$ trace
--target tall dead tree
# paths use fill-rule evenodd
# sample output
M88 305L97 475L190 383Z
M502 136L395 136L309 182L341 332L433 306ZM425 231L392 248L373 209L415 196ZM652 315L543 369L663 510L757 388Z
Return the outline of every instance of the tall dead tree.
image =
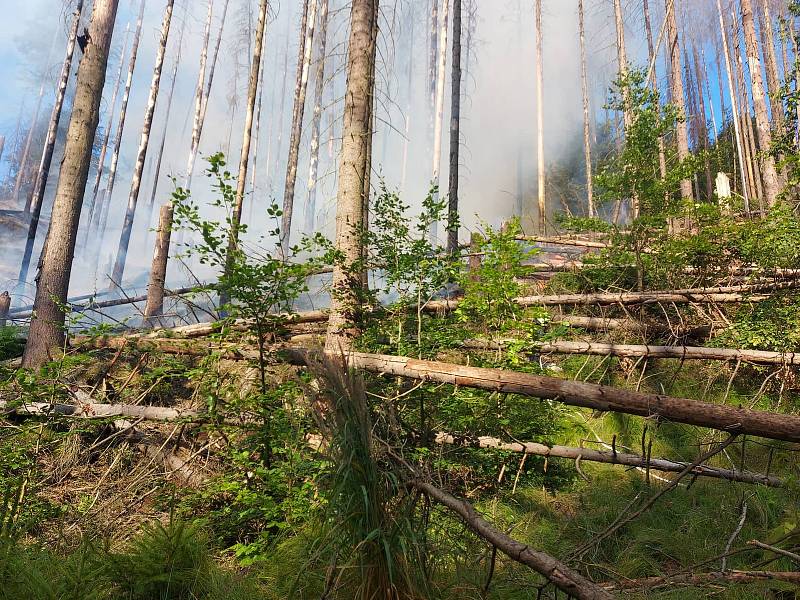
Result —
M683 115L687 115L684 94L681 63L681 57L674 3L670 0L665 0L666 9L667 51L669 71L670 75L671 101ZM682 161L689 157L688 129L685 120L679 120L676 126L676 138L678 158ZM680 183L681 198L685 201L689 201L693 197L691 180L683 179Z
M438 49L434 117L432 164L431 175L432 184L438 191L440 179L443 122L445 93L445 84L447 53L447 41L449 14L450 0L442 0L442 9L439 18ZM431 223L431 238L435 239L437 235L437 223Z
M706 199L712 199L714 190L710 162L710 158L708 153L709 147L709 135L706 114L706 107L703 87L702 64L696 43L693 40L692 47L696 86L696 97L698 104L698 124L700 139L702 145L705 151L704 158L704 169L706 193Z
M104 138L101 145L92 193L89 202L88 211L85 217L84 236L84 247L93 218L97 204L97 199L101 181L105 166L105 160L110 139L114 117L114 111L119 90L121 85L125 62L130 25L129 23L125 30L125 34L120 56L118 69L111 97L108 106Z
M780 96L780 78L778 70L778 63L776 53L772 19L768 0L760 0L759 22L760 40L763 50L767 79L767 94L770 101L772 121L778 131L782 130L783 124L783 108Z
M587 76L587 64L585 34L585 21L584 0L578 0L579 33L581 72L583 115L584 122L583 133L586 178L587 194L587 207L589 217L595 217L595 213L592 173L592 163L590 121L590 104L588 83Z
M145 113L140 141L136 157L129 196L121 232L120 239L110 284L110 290L122 283L130 240L132 233L145 163L156 105L160 88L160 83L169 35L175 0L167 0L161 28L161 34Z
M459 219L459 173L460 139L461 87L462 72L461 67L462 11L462 0L453 0L453 42L452 51L453 55L451 101L451 114L449 160L448 237L447 250L452 256L458 252L459 238L459 228L457 224Z
M368 137L372 134L370 113L373 91L375 62L373 46L376 40L378 0L353 0L351 9L347 75L337 198L336 245L343 258L334 267L331 296L331 306L326 339L326 349L335 353L349 349L357 332L356 320L359 310L359 291L362 285L361 273L355 267L362 257L361 229L364 212L364 183L368 158Z
M741 113L744 148L744 154L751 188L750 192L753 197L758 199L759 209L763 215L765 208L761 174L756 164L757 151L752 116L750 112L750 98L748 93L740 38L741 29L736 11L731 12L731 25L734 42L733 49L735 60L739 99L739 105L741 109Z
M260 0L259 14L252 57L248 88L247 107L242 143L235 201L231 222L231 229L229 243L229 260L238 245L239 226L241 222L241 218L249 159L252 132L260 67L261 63L268 4L268 0Z
M251 169L250 186L252 197L250 204L249 216L249 220L252 221L256 202L255 200L258 169L258 160L263 99L265 67L262 63L260 70L258 89L257 107L255 121L255 128L254 145L252 155L252 160L253 164Z
M321 123L323 107L323 98L325 83L328 20L329 8L329 0L321 0L319 21L317 67L315 77L314 104L311 132L308 189L308 196L306 207L305 231L310 234L316 230L316 203L319 160Z
M25 248L18 278L20 285L26 281L39 223L43 201L53 157L64 100L70 76L83 5L83 0L78 0L74 13L73 21L68 38L66 53L61 72L55 100L51 115L44 147L31 197L28 202L30 214L30 219Z
M127 111L141 36L145 4L145 0L142 0L137 20L137 24L131 49L131 53L125 86L123 94L113 150L106 187L100 199L100 203L96 210L98 238L102 240L105 230L115 183L118 166Z
M764 85L762 75L758 41L756 36L752 5L752 0L741 0L742 21L744 32L753 101L760 153L760 163L764 186L764 192L768 207L774 206L777 201L780 190L780 186L774 159L770 153L772 142L772 138Z
M648 49L648 61L651 73L651 83L653 90L658 91L658 85L655 64L657 50L654 45L650 12L648 0L643 0L643 13ZM666 177L667 172L666 167L666 158L664 137L660 136L658 141L659 163L659 172L662 179ZM659 48L660 46L661 34L659 36Z
M191 142L184 187L190 189L197 154L199 150L199 146L202 127L204 99L204 90L206 75L208 49L213 11L213 0L208 0L207 15L204 28L203 41L201 49L197 84L195 91L195 107ZM222 33L223 19L219 38L221 41Z
M539 233L545 236L547 229L547 219L545 179L544 132L543 71L543 41L542 18L542 0L535 1L536 54L536 94L537 116L537 175L538 211Z
M61 166L51 220L51 224L38 281L33 313L22 365L27 368L39 368L49 361L63 345L65 316L62 305L66 302L83 196L90 167L94 139L99 119L99 111L105 79L106 68L119 0L95 0L84 55L79 65L72 113L66 139L65 156Z
M300 144L301 140L308 81L313 53L313 42L316 20L317 0L304 0L303 16L301 21L300 38L291 129L289 143L289 150L284 188L283 208L280 231L280 239L283 255L288 257L298 165Z

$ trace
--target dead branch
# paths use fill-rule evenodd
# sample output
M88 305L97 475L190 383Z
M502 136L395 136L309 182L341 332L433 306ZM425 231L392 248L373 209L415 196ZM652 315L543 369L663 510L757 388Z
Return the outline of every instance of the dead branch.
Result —
M609 600L613 597L600 587L548 554L531 549L528 545L519 542L501 532L479 515L472 505L449 494L427 482L413 479L409 484L422 492L432 499L456 513L472 531L512 559L531 568L545 577L557 587L572 597L581 600Z
M467 447L488 448L534 455L619 465L641 468L649 467L654 470L666 472L682 472L690 463L647 457L634 454L555 445L549 446L533 442L522 442L506 443L497 438L485 436L474 438L460 437L441 432L436 435L436 443ZM766 485L772 487L780 487L785 483L779 478L758 473L725 469L703 465L698 465L689 473L694 476L702 476L746 483Z

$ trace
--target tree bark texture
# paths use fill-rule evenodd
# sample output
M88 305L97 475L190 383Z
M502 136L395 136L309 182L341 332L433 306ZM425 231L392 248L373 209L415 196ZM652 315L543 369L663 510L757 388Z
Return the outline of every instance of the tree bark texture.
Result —
M66 140L65 157L61 167L54 203L48 242L45 249L38 281L33 315L22 365L27 368L38 368L50 360L54 350L63 346L65 313L60 305L66 302L82 201L90 166L94 139L99 119L99 111L109 52L119 0L95 0L89 31L89 39L77 73L76 91Z
M53 157L63 104L70 77L73 57L83 6L83 0L78 0L74 13L74 17L67 44L66 53L61 72L55 100L51 115L44 147L30 201L28 203L31 214L25 248L18 278L19 284L24 284L27 279L34 244L36 239L43 201Z
M453 60L452 71L450 139L449 158L448 234L447 248L449 253L454 255L458 252L459 238L459 228L457 224L459 220L459 177L460 143L461 93L462 71L461 67L462 49L461 45L462 33L462 0L453 0L453 44L452 48Z
M351 7L349 45L343 129L339 169L339 184L337 196L336 247L343 257L334 267L331 295L331 307L325 347L335 352L349 348L357 332L356 321L360 303L361 273L357 266L362 257L361 239L364 210L364 182L366 177L367 155L369 146L368 139L372 134L370 114L370 107L373 97L374 52L373 48L376 38L378 0L354 0Z
M670 75L671 101L685 117L687 115L684 92L681 63L681 57L674 3L669 0L665 0L667 9L667 52ZM676 137L678 158L682 161L689 157L689 149L687 125L685 120L680 120L676 125ZM683 179L680 183L681 198L685 201L689 201L693 198L692 185L690 179Z
M301 140L309 75L313 53L313 43L316 20L317 0L304 0L304 9L301 24L301 29L292 121L289 143L289 150L285 182L280 234L282 251L284 256L288 256L291 234L291 227L293 214L300 145Z
M173 208L170 202L161 207L158 227L156 235L155 247L147 293L147 301L144 314L146 326L152 326L158 322L158 318L162 313L168 262L173 214Z

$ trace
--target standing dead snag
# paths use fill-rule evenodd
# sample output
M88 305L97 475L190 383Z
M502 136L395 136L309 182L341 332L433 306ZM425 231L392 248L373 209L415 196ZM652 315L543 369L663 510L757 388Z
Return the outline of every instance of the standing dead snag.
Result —
M774 159L769 153L772 143L772 139L761 66L758 41L756 35L753 15L752 0L741 0L742 22L744 33L748 65L749 69L759 148L761 155L760 163L764 184L764 193L766 197L768 207L772 207L776 203L779 192L779 182Z
M300 145L308 82L313 51L313 44L317 7L317 0L304 0L304 7L302 19L294 103L284 190L283 208L280 232L281 246L284 257L288 256L291 234L291 229Z
M10 310L11 299L8 291L4 291L0 296L0 327L5 327L7 318Z
M144 167L157 100L160 87L160 83L173 12L174 0L167 0L162 24L161 33L144 120L139 146L136 158L129 197L109 289L114 289L117 285L121 286L130 240L132 233Z
M99 119L99 109L105 80L108 57L119 0L95 0L86 48L78 70L73 110L66 139L65 156L61 169L52 213L49 240L44 251L28 339L22 365L27 368L38 368L49 360L54 349L63 346L65 315L61 306L66 301L82 202L91 161L93 143Z
M18 278L19 283L24 284L27 279L30 262L37 233L44 196L55 147L57 134L67 87L69 82L70 73L83 6L83 0L79 0L74 12L73 22L68 40L65 59L63 63L55 100L51 115L44 147L30 201L28 203L31 215L24 253Z
M162 314L170 241L173 216L173 206L168 202L161 207L159 223L148 289L147 302L145 310L145 326L153 326L157 321L156 317Z
M329 10L329 0L321 0L319 24L317 68L315 78L314 104L310 148L308 195L306 206L305 232L309 234L313 233L316 227L316 203L320 142L320 137L323 95L325 82L328 18Z
M359 307L359 297L361 285L361 274L357 268L362 256L361 232L364 213L364 184L368 159L369 138L372 134L370 118L375 66L373 47L376 41L378 0L354 0L351 9L351 22L341 155L339 169L339 187L337 195L336 245L343 258L334 267L331 295L331 307L326 340L326 349L336 352L349 348L356 333L355 317Z
M668 65L670 73L671 101L685 116L686 112L681 63L681 53L678 35L675 4L674 0L665 0L667 11L666 19L667 35L667 47ZM676 126L677 157L682 161L689 157L689 147L687 126L685 120L679 120ZM693 198L692 184L689 179L682 179L680 183L681 197L685 202Z
M517 541L498 530L481 516L470 503L459 499L426 482L412 479L410 485L457 514L473 532L512 559L531 568L542 575L555 586L572 597L581 600L611 600L614 596L569 567L548 554L532 549L527 545Z
M433 148L432 157L432 184L438 189L440 177L441 161L442 135L445 92L445 77L447 54L447 37L450 0L443 0L442 10L439 16L438 53L436 72L434 115ZM437 223L431 223L431 239L435 239L437 235Z
M537 182L539 235L546 235L547 226L545 176L544 137L543 74L543 54L542 7L542 0L536 0L535 7L536 41L536 94L537 116L537 169L538 177Z
M213 13L213 0L208 0L207 14L205 23L202 48L200 54L200 59L197 84L195 91L195 106L193 122L192 134L184 187L190 188L193 174L196 157L198 153L203 121L204 94L205 77L211 25ZM224 13L221 27L224 26ZM222 27L220 30L220 40L222 33Z
M585 17L584 4L583 0L579 0L578 5L579 27L580 54L581 60L581 75L584 125L583 134L586 177L587 193L587 211L589 217L595 217L595 211L593 193L591 146L589 94L587 78L587 69L585 35Z
M260 0L259 18L257 27L248 87L247 109L242 144L239 167L235 204L231 221L231 229L229 243L229 261L232 257L232 252L238 245L238 238L246 184L253 124L254 120L258 83L261 63L268 4L268 0Z
M451 109L449 177L448 237L447 248L449 253L454 255L458 252L459 234L457 223L459 216L459 201L458 197L459 185L460 130L461 68L462 7L461 0L454 0L453 9L453 56L451 102Z

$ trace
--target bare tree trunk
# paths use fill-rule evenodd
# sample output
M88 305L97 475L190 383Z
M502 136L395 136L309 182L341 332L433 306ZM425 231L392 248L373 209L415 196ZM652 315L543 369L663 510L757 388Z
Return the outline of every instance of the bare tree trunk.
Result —
M241 217L246 183L251 141L259 74L262 56L268 4L268 0L260 0L259 15L251 64L248 89L247 108L242 143L235 201L231 222L231 227L228 252L230 260L238 244L239 226L241 222Z
M119 244L117 252L109 289L110 291L122 284L127 255L135 217L152 126L158 95L175 0L167 0L161 29L161 33L148 100L146 105L144 121L133 173L130 193L122 227Z
M251 170L250 184L251 194L251 199L249 211L248 221L252 223L256 201L256 186L258 170L258 159L260 140L261 119L263 104L264 78L265 67L262 63L260 68L258 88L258 94L257 107L255 121L255 134L254 138L255 142L252 154L252 160L253 164Z
M4 151L5 143L6 138L5 135L0 135L0 163L2 160L3 155Z
M161 206L153 259L147 293L147 301L144 314L146 326L155 326L158 322L158 317L163 313L163 305L165 285L167 271L173 213L173 208L170 202Z
M83 0L78 0L74 13L73 22L67 44L66 54L62 68L54 105L52 110L46 139L35 182L28 205L31 214L25 248L18 278L19 284L24 284L27 279L28 272L39 223L44 196L55 147L63 104L71 72L72 62L83 6Z
M339 185L337 197L336 245L343 258L334 267L331 295L331 307L326 339L326 349L337 352L349 349L357 332L355 320L359 311L359 291L362 285L361 274L355 266L362 257L361 228L364 212L364 181L366 176L367 154L369 146L367 138L371 135L370 105L373 99L374 67L374 54L373 48L376 38L378 0L353 0L351 11L351 29L350 33L342 142L339 170Z
M280 233L281 245L284 258L288 255L291 233L291 227L298 166L300 144L301 140L308 80L313 52L313 42L316 19L317 0L304 0L304 8L301 27L293 112L288 155Z
M141 35L145 5L145 0L142 0L133 41L126 82L124 90L115 139L114 149L109 170L107 184L96 212L98 219L97 235L99 240L103 240L116 177L127 110Z
M695 71L696 91L698 106L699 131L701 136L701 142L705 151L704 162L704 167L706 194L706 198L710 201L713 197L714 190L709 157L708 153L709 147L709 135L706 114L706 107L703 86L703 79L701 76L701 63L699 54L696 43L692 42L692 48Z
M85 190L91 161L93 143L99 119L99 109L104 85L107 62L119 0L95 0L85 52L78 69L75 98L66 140L65 157L61 167L51 220L51 226L39 276L33 315L22 365L27 368L39 368L51 359L54 351L64 344L64 315L62 304L66 302L83 195Z
M436 99L436 87L438 67L439 44L438 40L439 20L439 0L429 0L430 4L430 22L429 39L428 73L429 117L429 134L432 139L434 127Z
M583 133L587 194L587 205L589 217L594 217L596 213L594 204L593 187L590 128L590 103L587 76L587 66L585 36L585 21L584 0L578 0L579 33L580 49L583 112L584 126ZM652 36L649 32L649 19L648 22L648 30L649 38L651 41Z
M655 58L656 50L654 46L649 5L648 0L643 0L643 12L648 48L648 57L649 63L652 67L651 72L651 84L654 90L658 92L658 86L655 65ZM659 172L662 179L666 178L667 171L666 166L666 159L664 137L660 136L658 141L659 159ZM661 38L659 35L659 42Z
M731 102L732 120L735 136L744 201L745 214L749 216L751 211L750 200L751 195L749 191L748 182L746 171L745 155L739 108L737 105L734 81L734 72L731 63L731 56L728 41L727 30L721 0L717 0L717 4L721 36L726 69L729 92Z
M166 141L169 126L174 94L179 67L182 54L182 46L186 25L188 21L188 15L184 15L184 20L181 29L177 44L176 54L173 67L168 95L166 101L166 110L155 168L153 174L152 188L148 205L148 213L146 221L148 228L152 220L152 213L156 200ZM149 240L149 228L146 240ZM149 245L145 242L145 246Z
M777 201L780 190L779 182L774 159L770 154L772 141L769 118L762 75L759 51L754 22L752 6L752 0L741 0L742 17L750 76L759 146L761 153L760 164L764 182L764 191L768 207L773 207Z
M769 0L760 0L761 6L759 17L761 45L763 49L767 79L767 94L770 100L772 121L779 132L783 129L783 108L780 96L780 81L773 29L773 24L769 7Z
M105 133L101 148L91 197L88 212L85 218L83 246L86 247L86 242L97 204L97 198L103 172L104 172L105 160L112 130L114 111L119 90L122 80L122 75L124 71L125 59L130 28L129 23L126 29L117 74L110 102L108 106Z
M213 0L208 0L207 15L204 30L203 43L200 55L200 61L197 84L195 91L195 108L191 142L184 187L190 188L197 154L199 149L200 139L202 129L204 100L205 96L204 90L210 32L213 13ZM221 40L222 34L223 20L220 30L219 40ZM227 10L227 2L225 6Z
M286 45L284 54L283 73L282 83L280 97L280 102L277 125L278 131L274 166L273 170L276 175L279 170L282 153L282 149L284 134L284 129L283 125L284 121L286 100L286 93L288 84L289 44L289 36L287 31ZM288 10L286 14L290 14Z
M413 81L415 33L414 29L415 13L413 5L409 17L410 27L408 51L408 62L406 92L406 104L404 120L404 133L400 183L400 191L405 193L407 176L410 141L411 118L413 101Z
M686 116L686 111L682 75L680 50L674 4L669 0L665 0L667 8L667 46L668 52L672 103ZM677 157L682 161L689 157L689 151L687 125L685 121L679 121L676 127ZM692 197L692 185L690 179L683 179L680 183L681 198L685 201L690 201Z
M438 40L438 52L435 101L431 180L436 189L436 199L438 200L439 192L442 145L443 118L444 112L446 67L448 46L447 42L450 0L443 0L440 18ZM431 226L430 236L432 240L436 240L438 233L437 228L438 224L434 222Z
M542 0L535 1L536 54L536 88L537 120L537 182L539 235L547 235L547 216L545 178L544 133L543 66L543 41L542 18Z
M458 252L459 238L459 196L460 119L461 107L461 84L462 74L461 67L462 7L462 0L453 0L453 41L452 52L453 56L452 77L449 173L448 243L447 248L450 255L454 255Z
M327 35L329 4L329 0L321 0L317 68L315 78L314 109L311 135L308 189L308 198L306 206L306 218L305 231L310 234L316 230L316 203L319 160L321 121L323 106L323 96L325 85L325 75L327 44Z
M750 177L751 193L759 201L759 209L763 215L765 209L763 196L761 174L757 168L756 161L757 150L755 146L755 137L750 110L750 104L746 86L745 72L743 64L739 32L741 32L736 11L731 11L731 17L734 39L734 48L737 72L739 100L741 109L742 129L744 133L745 153L747 164L748 173Z
M21 157L19 161L15 184L12 195L12 200L15 205L19 203L19 195L23 184L28 174L28 160L33 137L38 121L45 89L45 83L41 82L40 88L35 109L33 118L27 134ZM27 200L24 208L25 212L29 212L29 206Z

